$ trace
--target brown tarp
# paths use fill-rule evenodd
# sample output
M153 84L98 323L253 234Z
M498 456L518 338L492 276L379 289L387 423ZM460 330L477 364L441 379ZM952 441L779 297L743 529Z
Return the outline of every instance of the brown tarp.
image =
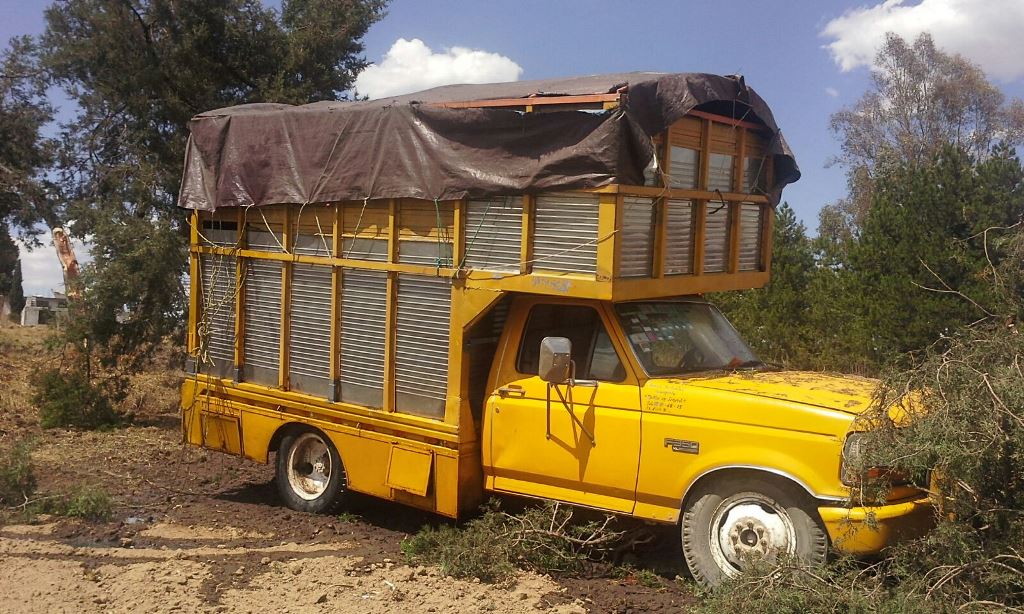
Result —
M651 139L695 107L764 124L772 133L770 144L776 175L768 194L775 205L785 185L799 179L799 169L765 102L739 78L702 74L625 73L567 79L490 84L445 86L409 95L359 102L322 102L298 106L278 104L249 104L202 113L192 120L178 205L194 209L289 203L294 204L405 197L442 200L598 187L613 183L643 185L643 172L654 155ZM437 103L545 96L613 93L627 86L626 104L609 111L556 111L535 114L497 108L445 109Z

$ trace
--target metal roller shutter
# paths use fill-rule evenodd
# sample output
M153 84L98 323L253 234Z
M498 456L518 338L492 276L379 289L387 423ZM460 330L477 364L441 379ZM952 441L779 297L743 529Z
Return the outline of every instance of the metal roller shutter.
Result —
M666 226L664 271L666 275L692 274L693 244L693 202L689 200L669 200L666 204L665 220Z
M295 263L292 268L289 343L289 379L291 388L298 391L327 397L331 394L330 360L332 268L327 266L301 264Z
M740 238L738 267L740 271L756 271L761 269L761 254L763 217L762 208L759 204L751 203L741 203L740 208Z
M387 303L387 274L382 271L370 271L354 269L343 269L342 276L340 362L341 400L371 407L383 407L383 396L385 334Z
M569 193L553 193L536 197L535 205L535 219L533 253L534 269L592 274L596 274L596 262L598 231L599 200L597 195Z
M281 290L282 262L254 259L249 259L246 263L244 313L244 347L243 376L245 380L277 387L280 356Z
M709 202L706 206L704 251L704 265L703 269L705 273L725 272L728 266L729 252L729 205L722 203L715 203Z
M619 277L650 277L652 273L654 242L655 199L627 196L623 200L623 220L620 240Z
M497 198L489 200L468 200L465 229L466 245L465 264L471 268L497 271L518 272L520 267L520 255L522 232L522 201L520 197L513 198Z
M451 284L450 279L408 274L398 274L395 377L396 411L442 419L447 394Z

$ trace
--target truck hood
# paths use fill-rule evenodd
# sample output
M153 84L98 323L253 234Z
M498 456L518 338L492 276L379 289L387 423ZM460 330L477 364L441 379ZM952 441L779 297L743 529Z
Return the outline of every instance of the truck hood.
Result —
M772 372L740 372L712 378L699 378L682 380L687 385L781 400L835 410L854 415L862 414L871 405L872 397L878 386L877 380L849 375L831 375L812 372L776 371Z

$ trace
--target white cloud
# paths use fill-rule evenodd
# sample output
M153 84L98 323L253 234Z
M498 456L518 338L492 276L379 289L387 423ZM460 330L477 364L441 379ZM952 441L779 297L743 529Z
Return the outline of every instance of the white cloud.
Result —
M22 241L16 239L19 250L22 269L23 283L23 291L26 296L36 295L45 296L52 296L52 291L64 292L64 283L62 269L54 247L52 241L43 241L43 245L29 250ZM86 245L76 239L72 239L72 245L80 264L84 265L91 260Z
M836 88L832 87L826 87L824 91L829 96L834 98L839 96L839 92Z
M989 74L999 79L1009 81L1024 77L1024 35L1024 3L1020 0L919 0L915 5L903 0L886 0L878 4L852 9L827 24L820 35L834 40L825 46L843 72L870 65L887 32L893 32L910 41L923 32L929 32L940 49L958 53L978 64Z
M370 65L356 77L355 88L358 93L374 99L418 91L442 85L468 83L508 82L518 80L523 70L516 62L500 54L456 46L440 52L434 52L420 39L407 40L401 37L395 42L379 64Z

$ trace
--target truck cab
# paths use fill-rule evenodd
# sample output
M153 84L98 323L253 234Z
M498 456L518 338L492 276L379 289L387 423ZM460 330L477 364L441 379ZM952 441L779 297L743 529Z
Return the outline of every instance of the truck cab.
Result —
M843 484L842 449L854 418L869 407L875 382L864 378L784 371L760 361L716 307L697 296L612 303L608 302L524 296L515 298L492 370L482 429L483 467L488 490L559 500L659 522L680 523L683 548L692 571L709 584L736 573L746 555L773 552L823 560L827 543L847 553L876 553L885 543L925 528L931 509L927 498L914 488L897 487L885 507L849 508L850 484ZM553 369L560 359L569 368Z

